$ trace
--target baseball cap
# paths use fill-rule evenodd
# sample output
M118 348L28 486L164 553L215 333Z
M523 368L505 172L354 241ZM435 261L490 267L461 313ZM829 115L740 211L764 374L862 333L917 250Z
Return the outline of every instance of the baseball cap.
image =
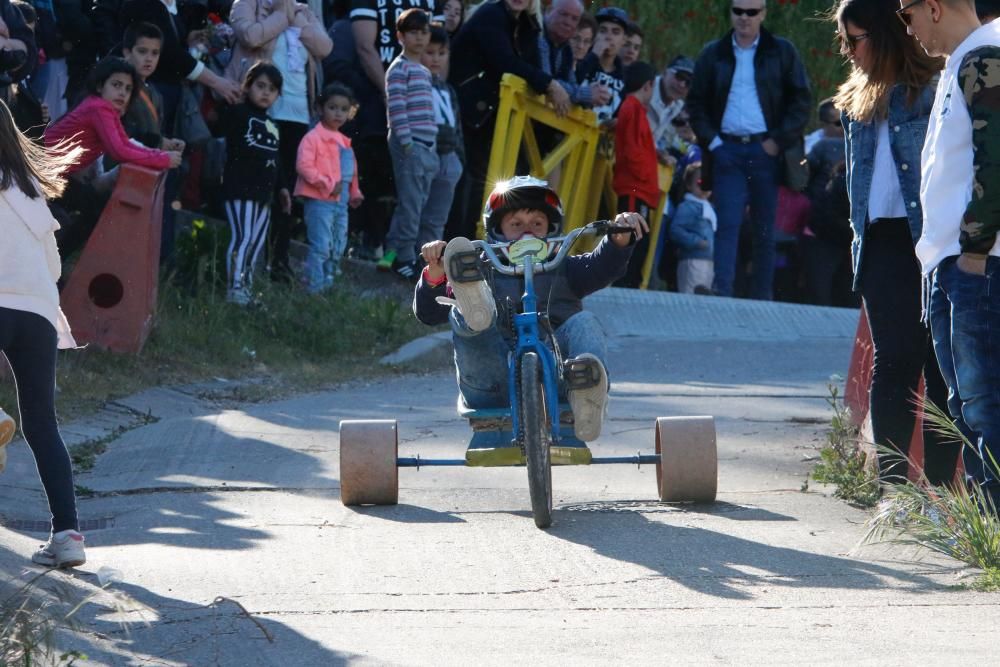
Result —
M624 30L628 30L630 22L629 16L623 9L616 7L604 7L595 14L595 18L598 24L605 22L612 22L621 26Z
M694 61L689 57L683 55L679 55L672 60L668 66L669 69L675 72L685 72L693 75L695 67Z

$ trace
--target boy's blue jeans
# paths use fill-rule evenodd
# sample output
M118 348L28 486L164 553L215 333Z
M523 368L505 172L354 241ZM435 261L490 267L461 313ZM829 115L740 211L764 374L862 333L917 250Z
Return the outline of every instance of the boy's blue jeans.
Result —
M450 319L452 330L458 381L460 392L467 406L474 409L509 407L508 374L508 354L512 348L495 325L481 332L472 332L456 309L452 308ZM555 336L564 359L572 358L584 353L590 353L596 356L606 368L607 350L606 335L597 317L592 312L582 311L572 316L556 329ZM564 396L564 390L560 387L560 397Z
M348 228L348 206L346 202L326 201L306 198L304 202L304 214L309 246L306 260L305 275L307 290L312 294L332 287L338 263L346 248Z
M935 271L930 298L930 321L936 355L949 390L948 406L959 427L979 449L978 453L965 450L963 457L968 477L984 488L1000 509L1000 480L993 460L1000 465L1000 258L988 257L985 275L973 275L960 270L956 264L957 256L951 256L942 261Z
M393 214L385 244L387 249L395 250L399 262L411 262L415 260L418 239L420 234L421 214L428 200L432 183L439 171L439 160L434 146L426 146L416 141L412 143L409 152L405 150L394 137L390 137L389 144L396 186L397 206Z
M713 200L719 223L715 238L714 269L714 290L722 296L732 296L735 278L740 232L743 222L745 208L749 203L752 234L752 278L749 296L754 299L768 300L772 298L776 251L774 231L778 194L778 158L768 155L760 142L744 144L726 141L712 152Z

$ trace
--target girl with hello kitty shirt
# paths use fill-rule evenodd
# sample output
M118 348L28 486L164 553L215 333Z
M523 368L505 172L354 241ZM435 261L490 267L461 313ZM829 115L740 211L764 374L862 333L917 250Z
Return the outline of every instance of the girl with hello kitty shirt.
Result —
M253 267L267 239L272 201L279 176L279 133L276 124L266 114L281 93L283 78L279 70L271 63L257 62L247 71L243 85L245 97L243 102L231 108L225 121L226 161L223 175L222 196L231 231L231 238L227 253L228 301L240 305L250 304ZM290 213L291 201L288 189L283 185L278 193L283 212Z

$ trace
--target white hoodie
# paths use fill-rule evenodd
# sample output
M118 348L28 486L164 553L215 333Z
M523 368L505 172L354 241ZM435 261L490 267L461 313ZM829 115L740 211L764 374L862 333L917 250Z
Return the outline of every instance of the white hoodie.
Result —
M959 239L961 222L972 196L973 180L973 164L972 123L963 93L958 83L959 69L965 56L972 50L985 46L1000 46L1000 21L995 21L979 28L969 35L948 58L938 85L922 153L922 174L920 195L924 218L922 234L916 246L916 252L922 266L923 274L928 275L944 259L961 253ZM989 254L1000 257L1000 236Z
M31 199L15 184L10 189L0 192L0 307L34 313L47 319L57 331L59 348L77 347L67 322L59 306L59 296L56 285L62 269L53 232L60 227L51 214L43 196Z

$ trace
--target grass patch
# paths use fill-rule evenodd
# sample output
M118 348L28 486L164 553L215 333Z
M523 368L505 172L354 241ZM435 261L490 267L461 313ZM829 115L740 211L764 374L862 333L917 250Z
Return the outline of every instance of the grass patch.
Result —
M80 611L87 605L95 605L105 618L115 618L123 632L127 635L133 622L128 618L137 615L142 623L150 612L149 608L123 592L112 588L122 575L112 568L102 567L97 572L98 587L88 591L70 585L71 579L58 574L56 570L48 569L36 574L30 574L23 584L10 579L0 582L0 665L20 665L27 667L34 665L74 665L79 660L87 661L87 655L78 650L61 648L56 644L83 638L84 626L78 619ZM64 630L77 635L65 633L58 636Z
M256 293L258 306L247 308L226 304L220 290L204 283L194 296L168 283L161 286L154 330L140 355L119 355L93 348L60 351L57 376L57 404L63 420L94 412L110 401L153 386L187 384L220 377L231 381L254 377L253 388L227 389L237 393L232 399L266 400L331 385L353 378L368 378L393 371L378 365L378 358L428 330L415 319L398 295L359 298L348 285L316 298L293 286L274 285L262 279ZM16 399L12 380L0 382L0 405L13 406Z
M121 425L114 428L107 435L70 446L69 451L70 456L75 472L91 470L95 465L97 457L105 452L109 444L119 438L122 434L139 427L157 421L155 417L148 415L141 415L140 419L127 425Z
M989 591L1000 590L1000 518L992 498L979 485L962 483L933 487L922 474L919 480L891 486L869 523L864 542L888 542L922 547L980 569L982 573L969 588ZM953 421L935 405L926 402L924 406L924 420L946 438L961 442L963 446L977 452L955 425ZM982 464L996 476L1000 468L991 457Z
M995 592L1000 591L1000 568L987 568L980 577L967 587L982 592Z
M0 664L30 666L34 664L72 664L84 655L75 651L59 652L55 645L55 634L58 629L64 627L72 628L74 616L87 600L75 601L74 590L64 586L51 586L49 590L40 589L40 582L51 571L46 571L34 576L0 600Z
M831 382L828 386L830 396L826 399L833 411L829 430L827 434L827 443L820 451L820 460L811 472L811 477L818 482L835 486L834 496L859 507L872 507L879 499L879 488L876 466L869 463L867 453L861 446L860 430L852 423L849 409L844 405L837 386Z

